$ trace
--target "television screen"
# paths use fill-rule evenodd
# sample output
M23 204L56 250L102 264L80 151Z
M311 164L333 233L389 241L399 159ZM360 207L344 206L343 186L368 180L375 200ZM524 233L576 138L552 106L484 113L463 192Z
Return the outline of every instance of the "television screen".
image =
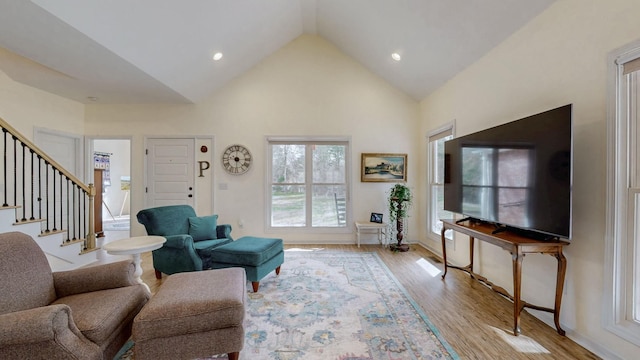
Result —
M572 104L447 141L445 145L444 209L475 219L494 223L499 226L520 229L545 238L552 237L571 238L572 143Z

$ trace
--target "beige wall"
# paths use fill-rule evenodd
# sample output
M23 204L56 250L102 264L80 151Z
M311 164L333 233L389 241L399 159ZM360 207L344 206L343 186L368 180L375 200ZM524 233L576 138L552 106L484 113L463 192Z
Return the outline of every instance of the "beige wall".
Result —
M76 135L82 135L84 131L84 105L75 101L70 100L15 82L0 70L0 117L24 136L33 141L35 127L45 128Z
M635 0L560 0L546 11L421 103L421 133L425 134L430 130L455 119L457 136L462 135L569 103L574 104L574 158L573 241L566 251L568 268L561 320L571 337L609 351L625 359L636 358L639 348L613 335L602 327L603 295L603 280L604 254L605 212L607 57L611 51L640 38L640 2ZM524 260L523 298L552 307L555 270L555 259L549 256L533 255ZM507 289L512 288L510 255L490 245L480 243L477 255L480 272ZM453 262L465 263L467 257L466 240L461 236L456 239L455 251L451 251ZM428 245L439 250L439 244L431 240Z
M213 188L213 205L210 196L198 196L198 213L214 212L220 215L219 221L232 224L234 237L251 234L259 236L265 234L265 136L345 136L351 138L353 218L368 220L371 212L385 212L385 191L393 185L389 183L360 183L360 153L365 152L409 153L409 186L416 188L421 168L418 163L418 103L369 72L356 62L319 37L304 35L287 45L201 103L194 105L87 106L86 135L132 135L132 183L141 183L143 178L143 148L145 136L181 136L194 135L213 136L213 159L207 183L198 184L199 189ZM225 147L236 142L248 147L254 156L254 167L242 176L226 175L220 164L220 155ZM267 234L284 238L288 242L355 242L351 228L349 233L324 233L308 234L289 232ZM409 224L409 240L417 240L419 234L418 227L421 217L417 206ZM132 192L131 212L136 213L144 204L143 192ZM132 233L142 233L144 228L134 222ZM244 229L237 225L241 219L244 223ZM220 185L226 185L227 190L220 190Z

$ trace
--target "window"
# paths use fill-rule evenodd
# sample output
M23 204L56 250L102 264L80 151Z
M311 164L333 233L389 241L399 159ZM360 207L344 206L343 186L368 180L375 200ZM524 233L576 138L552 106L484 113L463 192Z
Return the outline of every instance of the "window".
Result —
M297 228L301 229L328 228L346 229L348 221L348 203L349 145L346 139L305 139L271 138L267 140L270 160L269 173L269 228Z
M464 214L473 217L483 219L500 219L503 223L514 224L520 223L528 227L529 209L525 206L530 203L531 185L534 181L529 171L534 160L534 150L527 148L499 147L463 146L462 149L464 161L462 165L462 188L463 198L462 209ZM490 204L490 206L479 206L482 204Z
M640 101L640 42L631 47L615 54L610 66L610 75L613 79L614 86L610 90L610 111L608 115L608 132L607 223L605 241L606 246L605 261L605 309L604 313L606 328L621 337L640 346L640 119L638 108Z
M453 138L453 123L452 123L432 132L428 136L428 162L427 166L428 170L428 182L429 194L428 192L427 226L430 235L440 237L442 226L441 218L453 218L453 214L444 210L444 145L445 141ZM452 231L448 230L445 234L447 238L452 239Z

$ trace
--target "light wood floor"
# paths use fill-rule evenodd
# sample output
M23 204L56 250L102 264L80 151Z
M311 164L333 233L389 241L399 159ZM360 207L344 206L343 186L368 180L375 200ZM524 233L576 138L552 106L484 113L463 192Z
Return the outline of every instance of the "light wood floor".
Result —
M376 245L363 245L360 249L353 245L318 245L312 246L288 245L284 248L323 248L331 250L377 252L386 265L405 288L446 340L462 359L600 359L593 354L566 337L560 336L556 330L523 311L521 319L521 335L517 337L512 335L513 318L513 306L511 302L480 283L470 278L466 273L450 268L445 281L441 280L441 275L431 276L417 263L422 259L427 259L441 270L442 264L439 258L420 246L412 245L410 251L405 253L396 253ZM150 287L153 294L163 282L155 279L150 252L142 255L144 272L142 278ZM282 266L282 271L287 272L286 261ZM267 276L276 276L272 273Z

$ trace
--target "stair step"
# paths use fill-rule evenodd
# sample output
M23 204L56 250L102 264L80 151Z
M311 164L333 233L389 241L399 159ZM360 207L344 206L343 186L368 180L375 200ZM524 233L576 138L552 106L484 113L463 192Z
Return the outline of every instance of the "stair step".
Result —
M80 243L85 241L85 239L68 239L70 240L66 240L60 245L63 246L68 246L74 244Z
M39 235L38 236L40 237L44 237L59 234L66 233L66 230L62 230L64 229L60 230L55 230L41 231Z
M20 219L15 222L14 221L14 225L24 224L33 223L40 223L46 220L44 219Z

